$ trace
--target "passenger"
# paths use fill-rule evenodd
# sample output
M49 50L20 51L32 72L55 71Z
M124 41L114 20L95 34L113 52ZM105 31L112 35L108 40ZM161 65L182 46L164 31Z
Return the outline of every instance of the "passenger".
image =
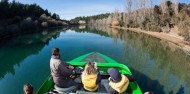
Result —
M83 86L86 91L95 92L98 90L98 83L100 83L101 79L101 77L97 67L96 63L90 63L92 62L88 63L87 63L83 72L82 73L82 77L81 75Z
M110 76L109 81L108 93L113 94L118 94L125 93L128 87L129 83L129 79L124 75L120 74L118 70L114 68L110 68L109 67L108 72Z
M76 86L77 88L77 83L73 80L70 78L70 75L74 73L74 69L73 71L74 67L72 66L71 66L65 62L61 61L60 57L60 53L58 48L52 48L52 56L50 60L50 64L51 74L53 78L53 80L56 86L57 86L61 88L67 88L72 86Z
M26 83L25 85L24 83L23 91L24 89L24 94L34 94L34 89L32 85L28 83Z

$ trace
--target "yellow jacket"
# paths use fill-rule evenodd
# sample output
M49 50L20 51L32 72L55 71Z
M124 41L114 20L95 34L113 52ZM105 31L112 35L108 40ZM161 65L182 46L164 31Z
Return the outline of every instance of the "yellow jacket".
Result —
M85 89L89 91L96 91L98 89L98 85L96 83L97 78L97 74L88 75L83 73L82 74L82 81L84 88Z
M126 91L128 87L129 83L129 79L124 75L121 75L121 77L122 77L120 82L115 83L115 82L110 81L109 85L115 90L119 93L122 93Z

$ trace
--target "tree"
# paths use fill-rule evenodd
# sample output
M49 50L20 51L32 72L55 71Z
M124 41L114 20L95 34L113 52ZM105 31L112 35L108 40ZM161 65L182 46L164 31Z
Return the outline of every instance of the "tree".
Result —
M173 4L174 11L177 17L178 16L178 12L179 8L178 10L179 5L178 2L179 4L178 0L172 0Z
M115 9L113 13L113 20L119 20L119 10L117 9Z
M160 5L162 10L162 14L167 13L169 12L167 11L168 9L166 2L167 4L167 0L160 0Z

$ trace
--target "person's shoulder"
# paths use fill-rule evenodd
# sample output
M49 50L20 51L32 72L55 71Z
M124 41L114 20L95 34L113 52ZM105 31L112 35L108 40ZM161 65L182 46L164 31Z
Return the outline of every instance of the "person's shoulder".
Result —
M60 59L56 59L52 58L50 59L50 63L57 64L57 65L61 64L62 61Z

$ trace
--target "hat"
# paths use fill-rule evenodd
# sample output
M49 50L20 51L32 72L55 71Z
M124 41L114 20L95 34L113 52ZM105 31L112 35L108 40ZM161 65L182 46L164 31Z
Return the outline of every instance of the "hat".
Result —
M109 68L108 71L109 74L111 78L115 80L117 82L119 82L121 79L121 75L117 69L113 68Z

